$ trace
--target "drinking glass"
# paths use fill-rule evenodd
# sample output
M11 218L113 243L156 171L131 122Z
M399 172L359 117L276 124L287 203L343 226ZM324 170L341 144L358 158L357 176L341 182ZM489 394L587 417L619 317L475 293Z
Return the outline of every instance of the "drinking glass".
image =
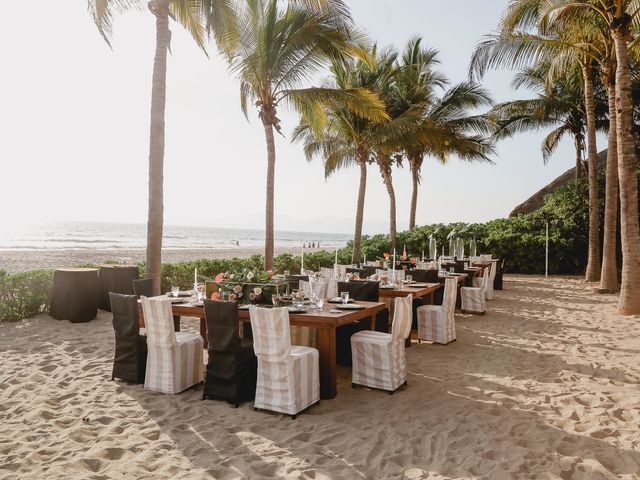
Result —
M455 271L455 267L450 267L449 271L451 272L449 273L454 273Z
M343 304L347 304L349 300L349 292L340 292L340 294L341 300Z
M271 299L272 297L272 303L274 307L278 307L280 304L280 296L277 294L272 294Z
M288 270L284 270L284 272L283 272L286 277L288 277L290 275L290 271Z
M321 295L317 295L319 296L316 296L316 307L318 310L322 310L324 303L324 299Z
M179 293L179 286L171 286L171 296L174 297L178 297Z
M407 283L410 284L412 281L412 275L406 275L405 278Z
M199 285L196 288L196 298L198 302L199 302L203 301L204 293L204 287Z

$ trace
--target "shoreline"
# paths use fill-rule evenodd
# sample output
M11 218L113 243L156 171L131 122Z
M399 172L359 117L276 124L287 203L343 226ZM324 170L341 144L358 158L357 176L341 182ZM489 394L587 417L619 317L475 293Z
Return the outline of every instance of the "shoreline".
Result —
M137 263L145 260L146 249L106 250L72 250L24 250L0 251L0 269L5 270L10 274L40 269L51 269L76 266L81 264L90 263L100 264L109 261L128 263ZM227 259L236 257L245 258L263 253L263 247L238 247L234 248L184 249L175 250L167 249L162 251L162 263L168 263L185 262L208 258ZM297 248L275 246L275 255L286 253L294 255L299 255L301 249ZM321 249L305 249L305 252L315 252L325 250Z

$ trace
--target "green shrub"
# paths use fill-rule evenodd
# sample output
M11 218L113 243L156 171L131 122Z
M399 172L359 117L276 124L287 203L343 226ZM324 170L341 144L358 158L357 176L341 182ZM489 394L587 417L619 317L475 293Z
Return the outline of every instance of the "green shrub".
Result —
M33 316L48 310L48 297L52 284L53 274L53 270L39 270L8 275L5 271L0 270L0 321L15 321Z

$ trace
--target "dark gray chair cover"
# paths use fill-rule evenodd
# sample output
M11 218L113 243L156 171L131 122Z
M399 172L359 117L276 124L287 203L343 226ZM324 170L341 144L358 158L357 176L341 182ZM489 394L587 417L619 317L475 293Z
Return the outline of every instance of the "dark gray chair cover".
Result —
M239 339L238 303L234 302L225 302L209 300L205 300L204 305L208 342L208 357L203 394L203 399L218 399L227 401L237 406L244 401L252 400L255 396L257 373L257 359L254 352L252 340Z
M502 260L497 262L496 265L497 268L495 277L494 282L494 289L497 290L503 290L503 278L505 259L503 258Z
M369 317L356 323L349 324L338 327L336 331L336 352L337 364L352 366L351 344L350 339L352 335L362 330L370 330L371 326ZM350 282L338 282L338 292L349 292L349 297L357 301L362 301L379 302L379 282L369 281L352 281ZM376 314L376 331L388 333L389 329L389 310L386 308Z
M147 357L147 351L146 336L139 334L139 318L137 296L112 293L110 295L110 304L113 315L112 321L115 335L115 350L112 374L112 379L118 378L135 383L144 383Z
M154 295L153 290L153 279L141 279L139 280L133 280L133 290L135 295L139 296L151 297Z

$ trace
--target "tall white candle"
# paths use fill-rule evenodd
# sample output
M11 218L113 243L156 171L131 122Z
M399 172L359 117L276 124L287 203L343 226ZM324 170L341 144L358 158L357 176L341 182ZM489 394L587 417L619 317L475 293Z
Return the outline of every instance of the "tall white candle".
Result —
M366 266L367 265L366 258L366 254L364 254L364 265Z
M395 273L396 261L396 250L394 247L393 256L393 263L392 268L393 266L393 270Z
M304 244L302 245L301 258L301 275L304 275Z
M197 277L197 266L194 270L194 288L196 287L198 282Z
M336 249L335 252L335 260L334 264L337 269L338 261L338 249Z
M425 260L424 250L422 250L422 257L421 259L423 263Z

